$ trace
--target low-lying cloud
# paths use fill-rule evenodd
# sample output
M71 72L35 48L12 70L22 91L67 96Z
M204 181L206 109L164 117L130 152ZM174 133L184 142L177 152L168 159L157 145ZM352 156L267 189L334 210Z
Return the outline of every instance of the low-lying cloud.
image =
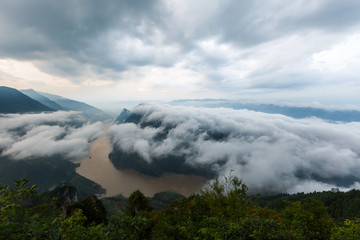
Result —
M316 118L296 119L276 114L268 114L245 110L237 110L221 108L214 109L186 107L165 106L144 104L136 107L131 113L142 116L139 123L129 123L118 125L113 125L108 131L113 145L127 152L136 152L148 162L163 156L186 156L186 164L196 166L203 164L208 164L220 175L231 173L243 179L250 189L271 192L277 191L297 192L301 191L328 190L332 187L339 187L345 189L359 187L360 159L360 123L332 123Z
M99 122L91 124L84 123L78 112L65 112L60 111L52 113L30 114L12 114L0 115L0 150L2 156L7 156L12 159L17 160L22 160L39 157L48 157L54 155L61 155L68 159L79 159L89 154L90 142L100 136L103 132L103 125Z

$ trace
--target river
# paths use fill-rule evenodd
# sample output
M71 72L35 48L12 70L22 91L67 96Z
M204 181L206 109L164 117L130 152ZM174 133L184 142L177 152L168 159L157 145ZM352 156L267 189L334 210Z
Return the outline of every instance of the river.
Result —
M90 157L87 157L81 160L81 164L76 170L77 173L101 185L106 191L106 197L114 196L120 194L127 197L134 191L139 190L146 196L151 197L156 193L168 190L179 193L185 196L188 196L197 191L206 183L206 179L198 176L187 175L168 173L159 178L141 174L133 170L119 170L114 167L108 156L112 149L109 137L107 136L103 136L92 142L90 148ZM106 128L110 126L107 124Z

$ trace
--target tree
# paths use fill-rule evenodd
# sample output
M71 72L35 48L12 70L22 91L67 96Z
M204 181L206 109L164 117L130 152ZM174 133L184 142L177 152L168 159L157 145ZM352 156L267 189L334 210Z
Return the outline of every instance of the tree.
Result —
M54 201L44 198L40 198L36 190L36 185L26 186L28 179L25 179L14 182L15 187L14 189L7 185L0 185L0 236L5 239L51 239L57 237L57 228L59 227L60 223L58 216L60 215L60 211L56 210L54 206Z
M349 240L360 239L360 227L359 223L354 220L352 220L346 219L343 224L343 226L336 226L332 229L331 240Z
M151 211L152 209L149 204L149 200L138 190L131 194L128 200L128 207L126 213L126 214L131 216L134 217L139 215L142 213Z
M81 209L86 219L84 222L84 226L88 226L92 224L98 225L99 224L104 224L107 222L106 215L106 210L102 202L93 194L90 195L90 196L86 198L79 202L72 203L67 210L67 215L73 215L79 209Z
M290 203L281 213L282 221L285 228L291 229L295 231L295 235L301 238L308 239L330 239L331 229L333 222L327 213L327 209L321 201L314 198L309 198L301 201Z
M87 227L84 226L87 219L81 210L75 211L73 215L62 221L60 219L61 211L55 207L55 203L56 199L50 199L38 194L36 185L26 186L28 180L24 179L14 182L15 188L5 185L0 185L0 239L14 239L18 240L39 239L90 239L108 239L102 224L94 225Z

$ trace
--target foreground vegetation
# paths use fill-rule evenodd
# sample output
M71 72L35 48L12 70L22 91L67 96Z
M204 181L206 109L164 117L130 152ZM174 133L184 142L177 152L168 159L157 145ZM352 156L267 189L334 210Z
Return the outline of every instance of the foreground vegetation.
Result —
M246 195L247 188L237 177L228 177L222 181L216 180L198 194L172 202L168 208L156 212L150 207L148 199L139 191L134 192L128 200L128 205L125 213L120 213L107 219L104 206L94 195L60 209L56 207L56 200L38 194L35 185L27 186L27 180L16 181L14 189L7 185L0 185L0 239L7 239L334 239L360 239L360 225L355 216L340 222L331 217L323 201L313 197L303 198L299 201L288 201L276 210L268 207L261 207L256 199L250 198Z

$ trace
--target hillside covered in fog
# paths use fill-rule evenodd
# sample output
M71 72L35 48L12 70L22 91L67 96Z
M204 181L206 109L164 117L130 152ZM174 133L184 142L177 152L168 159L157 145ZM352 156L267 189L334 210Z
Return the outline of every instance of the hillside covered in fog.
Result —
M165 172L172 172L192 174L197 174L211 178L218 175L223 175L230 172L239 177L249 186L250 191L271 192L292 192L322 190L338 187L345 189L357 188L359 184L359 157L360 153L358 149L360 122L330 122L317 118L309 118L297 119L278 114L270 114L246 110L238 110L222 108L203 108L149 104L141 104L132 110L130 116L121 124L114 124L108 131L115 150L109 155L115 166L122 168L132 168L144 173L158 176Z

